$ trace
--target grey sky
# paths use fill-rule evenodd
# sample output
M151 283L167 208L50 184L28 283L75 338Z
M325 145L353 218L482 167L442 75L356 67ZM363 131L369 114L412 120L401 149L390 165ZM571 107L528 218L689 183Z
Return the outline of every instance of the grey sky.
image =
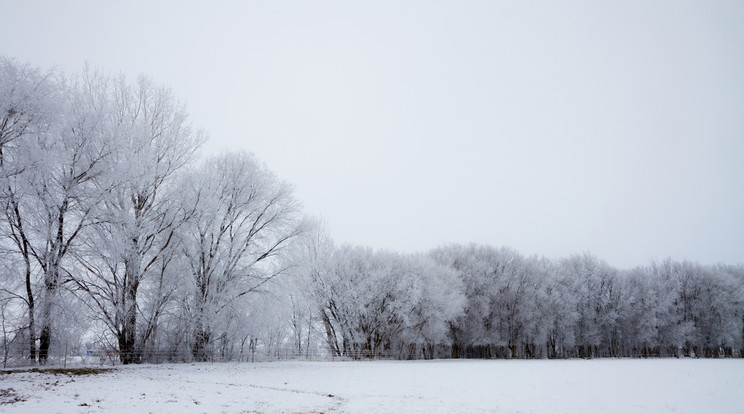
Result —
M308 213L325 217L334 240L404 251L422 251L450 241L508 245L526 253L559 257L588 250L616 266L627 267L669 257L706 262L744 263L744 1L431 2L263 2L5 1L1 8L0 53L46 67L56 65L69 71L79 70L86 61L107 71L147 75L169 86L187 103L194 122L211 132L207 152L244 148L254 152L284 179L293 184Z

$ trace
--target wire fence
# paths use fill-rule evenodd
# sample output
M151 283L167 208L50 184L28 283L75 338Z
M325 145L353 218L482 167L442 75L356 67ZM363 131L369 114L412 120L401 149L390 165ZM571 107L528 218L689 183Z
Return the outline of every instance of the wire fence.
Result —
M183 352L163 351L150 352L146 354L138 353L123 354L116 350L98 350L75 353L49 355L44 365L25 356L13 355L6 355L2 364L4 369L10 369L27 368L43 366L51 368L80 368L113 367L123 365L122 361L130 361L134 363L160 364L171 363L192 363L199 362L222 363L230 362L241 363L257 363L283 361L346 361L353 360L353 358L335 356L327 352L319 351L305 351L301 352L285 350L270 352L257 352L231 356L217 354L199 358L195 358L192 354ZM390 358L378 357L373 359L392 359Z
M285 361L335 361L370 360L429 359L447 358L484 359L500 358L492 356L474 355L464 355L454 356L449 352L436 352L426 357L414 357L397 354L390 354L346 356L337 356L325 349L313 349L297 350L296 348L250 349L238 352L225 352L213 351L197 357L187 348L172 350L150 350L134 353L123 353L114 348L110 349L78 350L64 352L54 352L49 355L46 362L42 364L21 352L3 352L2 369L22 369L42 366L52 368L85 368L112 367L124 365L123 361L135 364L193 363L197 362L220 363L255 363ZM662 357L725 358L741 358L744 353L737 349L732 351L721 348L705 354L655 354L625 356L648 358Z

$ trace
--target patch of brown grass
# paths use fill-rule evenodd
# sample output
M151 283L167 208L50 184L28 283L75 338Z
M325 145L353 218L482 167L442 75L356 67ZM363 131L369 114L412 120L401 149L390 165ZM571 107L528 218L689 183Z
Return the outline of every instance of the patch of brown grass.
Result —
M26 401L26 398L17 394L13 388L8 388L6 389L0 389L0 405L5 405L14 404L18 402L22 402Z
M7 375L17 373L42 373L58 375L80 376L85 375L95 375L105 373L112 370L109 368L30 368L32 369L14 370L0 370L0 375Z

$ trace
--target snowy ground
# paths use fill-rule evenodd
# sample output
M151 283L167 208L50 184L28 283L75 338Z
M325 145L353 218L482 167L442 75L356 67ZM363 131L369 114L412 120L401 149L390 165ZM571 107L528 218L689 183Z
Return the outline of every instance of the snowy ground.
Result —
M0 413L320 413L658 413L744 413L744 359L706 360L683 359L641 360L598 360L542 361L485 361L481 360L337 362L278 362L274 363L150 365L119 367L105 374L77 376L30 373L0 374Z

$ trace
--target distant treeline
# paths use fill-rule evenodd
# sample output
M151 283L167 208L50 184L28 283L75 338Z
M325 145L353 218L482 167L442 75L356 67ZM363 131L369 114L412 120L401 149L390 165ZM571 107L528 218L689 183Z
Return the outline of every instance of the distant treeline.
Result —
M589 254L578 255L559 260L523 256L512 249L473 245L451 245L434 250L430 255L407 256L348 247L334 250L330 261L315 274L313 284L330 349L337 355L350 357L437 358L562 358L680 356L719 357L741 355L744 311L744 266L704 266L694 263L669 260L621 272Z

